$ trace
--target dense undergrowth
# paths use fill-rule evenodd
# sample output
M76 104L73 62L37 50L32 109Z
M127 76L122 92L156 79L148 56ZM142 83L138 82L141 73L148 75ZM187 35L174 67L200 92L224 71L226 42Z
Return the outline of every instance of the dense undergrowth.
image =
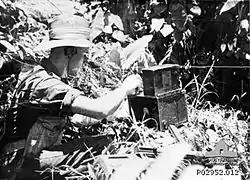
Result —
M228 66L235 65L248 66L249 55L249 1L229 1L225 2L217 1L207 6L206 2L199 2L190 6L184 1L180 1L166 5L166 2L147 2L143 5L137 4L130 9L128 18L131 34L123 33L129 28L124 26L123 19L116 15L115 8L118 3L106 2L93 2L81 1L81 5L75 8L75 13L81 16L85 16L91 23L92 30L91 39L95 44L86 55L89 59L83 66L81 74L77 77L72 77L70 81L71 85L82 90L89 97L96 98L117 87L129 73L140 73L142 68L158 64L175 63L182 65L181 76L182 86L187 90L188 112L189 121L181 126L178 130L184 140L190 144L193 152L197 152L200 156L204 156L206 152L214 148L219 139L225 139L231 151L238 152L240 159L237 167L241 171L242 179L248 179L250 170L247 165L248 147L247 135L248 125L248 114L242 111L241 100L245 97L248 84L248 78L243 78L243 87L240 93L233 94L237 100L236 106L230 108L208 101L206 97L212 94L212 99L218 96L228 103L233 96L226 98L221 95L229 87L222 84L228 82L228 78L236 74L236 79L248 73L249 69L231 70L219 70L215 68L224 65ZM10 103L15 84L16 78L23 64L38 64L42 58L47 56L48 52L36 51L36 46L48 37L47 22L55 15L54 11L50 14L43 15L40 9L36 7L29 7L29 13L25 14L26 8L17 3L12 3L8 1L0 1L0 10L1 14L0 25L0 70L0 103L1 107L0 136L4 133L5 122L4 117ZM114 135L114 141L102 154L132 154L137 147L143 146L153 148L164 153L164 146L176 144L178 140L168 130L162 132L144 126L146 121L136 120L123 108L111 120L103 124L75 130L76 136L108 134ZM82 168L77 170L68 166L53 168L46 171L52 174L56 172L63 175L68 179L105 179L104 171L93 162L97 157L92 155L91 160L84 163ZM186 166L184 164L181 171L174 171L171 179L177 179ZM146 175L137 178L146 180ZM148 166L144 172L148 170L153 167ZM198 164L204 165L201 159ZM197 7L205 11L201 13ZM230 76L224 76L225 71ZM194 68L200 66L204 68ZM191 165L190 160L187 165Z

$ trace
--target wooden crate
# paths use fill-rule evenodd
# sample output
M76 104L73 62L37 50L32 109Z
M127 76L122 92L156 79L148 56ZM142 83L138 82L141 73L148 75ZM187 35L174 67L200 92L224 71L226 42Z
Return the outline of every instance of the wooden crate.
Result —
M178 65L174 64L165 64L163 65L150 67L146 69L142 69L143 82L144 92L145 95L154 96L162 94L167 92L173 90L180 88L179 79L179 70Z
M187 122L188 118L187 111L187 107L185 95L185 91L181 90L182 89L178 89L173 91L172 91L162 94L159 96L129 96L128 98L130 109L130 113L135 115L136 119L139 121L141 121L149 118L153 118L157 121L159 130L163 130L167 128L165 127L170 124L177 125L181 124L182 123ZM155 126L155 125L154 121L148 121L146 125L150 127Z

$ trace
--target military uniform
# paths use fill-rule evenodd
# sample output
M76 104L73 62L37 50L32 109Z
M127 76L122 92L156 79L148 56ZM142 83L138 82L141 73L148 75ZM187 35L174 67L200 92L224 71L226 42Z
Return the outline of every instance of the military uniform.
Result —
M72 103L77 96L81 95L81 91L73 88L62 81L54 72L56 72L50 61L44 61L43 66L38 65L25 72L22 72L19 77L14 99L17 106L13 106L8 123L7 124L7 130L4 139L6 145L20 141L23 142L15 156L19 155L19 157L8 159L1 162L2 166L0 173L1 174L9 179L14 174L13 171L17 172L20 176L25 178L30 177L32 172L36 169L40 169L42 167L55 166L61 163L73 163L75 158L76 158L86 151L88 146L96 146L97 149L101 149L110 143L112 139L101 138L102 140L98 144L98 139L92 142L89 138L80 139L61 145L61 138L63 131L70 122L68 117L72 114L70 107ZM47 151L46 158L40 156L43 149L55 151L54 155ZM13 155L13 153L3 150L5 154ZM67 162L67 158L71 160L71 162ZM80 164L79 163L74 165L76 166Z

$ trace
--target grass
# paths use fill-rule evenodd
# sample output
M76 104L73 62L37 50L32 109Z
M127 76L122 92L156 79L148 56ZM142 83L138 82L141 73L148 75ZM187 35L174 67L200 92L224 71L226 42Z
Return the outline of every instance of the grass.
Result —
M242 162L246 164L246 136L248 128L246 121L239 121L237 115L237 111L233 109L227 110L219 105L213 106L206 101L206 96L210 94L219 95L214 92L208 90L207 87L212 84L209 80L215 62L215 60L200 83L199 76L194 75L193 78L184 88L193 87L193 91L189 93L187 99L191 102L188 106L188 111L189 121L179 128L180 134L191 147L192 151L200 151L203 155L208 148L213 149L216 143L211 141L211 137L206 133L208 129L214 129L220 139L224 139L230 144L229 148L239 154ZM157 127L158 123L156 119L152 118L145 119L147 112L145 109L143 118L138 122L134 115L127 117L128 121L121 121L115 120L111 123L102 125L103 128L97 133L102 134L110 134L110 128L115 135L115 141L104 149L102 154L106 155L121 154L128 154L135 153L135 149L141 146L155 148L160 151L164 151L169 152L167 148L177 144L177 141L171 133L167 130L163 132L155 130L156 128L149 128L145 126L148 121L154 121ZM90 97L98 97L108 90L113 89L120 83L123 75L121 71L117 71L117 67L108 62L108 55L92 56L96 52L90 52L90 61L84 65L82 74L77 78L72 80L71 85L81 89L89 87L83 91ZM48 168L43 171L38 171L42 174L49 173L48 179L55 180L55 174L61 174L67 179L79 179L104 180L110 178L104 176L102 167L96 163L96 158L95 153L92 148L85 145L88 150L76 159L72 158L73 162L71 165L65 164L58 167L54 167ZM190 162L182 158L187 152L180 151L180 154L171 151L172 154L168 154L168 156L164 156L164 161L157 163L148 165L144 172L141 172L142 176L136 179L145 179L146 171L150 171L153 176L159 175L157 169L153 172L152 168L158 164L159 169L165 166L169 159L178 160L175 165L168 164L173 171L171 180L176 180L186 167L190 166ZM104 43L98 43L98 47L100 51L108 52L109 47ZM244 97L245 93L240 96L235 96L232 98L237 100L237 108L239 108L241 99ZM51 17L54 13L46 14L38 14L38 18ZM46 6L53 8L50 3L46 3L41 8L47 10ZM90 158L82 160L85 154L90 154ZM250 172L248 167L244 166L246 170L246 176ZM37 2L30 0L31 4L37 4ZM36 45L32 43L30 46L31 49ZM23 40L25 42L29 40L28 38ZM79 163L80 167L74 167ZM56 9L52 12L58 13ZM31 10L35 8L30 6ZM124 172L125 175L129 172Z
M218 95L216 92L210 91L206 88L207 86L211 85L211 82L208 82L210 75L210 74L212 71L213 67L215 63L215 61L214 60L211 66L205 76L201 83L198 80L198 76L194 74L194 78L188 83L187 84L183 89L186 89L191 86L192 88L193 86L191 93L187 93L190 95L187 98L187 100L191 101L191 106L195 108L193 109L200 108L204 108L209 104L203 103L207 101L206 100L205 97L210 94L212 94L218 97Z

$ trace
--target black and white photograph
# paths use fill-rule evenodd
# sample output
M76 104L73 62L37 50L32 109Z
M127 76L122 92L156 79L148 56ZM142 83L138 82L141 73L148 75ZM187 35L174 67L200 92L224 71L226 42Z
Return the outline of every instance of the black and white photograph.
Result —
M0 0L0 180L250 180L250 0L64 0Z

